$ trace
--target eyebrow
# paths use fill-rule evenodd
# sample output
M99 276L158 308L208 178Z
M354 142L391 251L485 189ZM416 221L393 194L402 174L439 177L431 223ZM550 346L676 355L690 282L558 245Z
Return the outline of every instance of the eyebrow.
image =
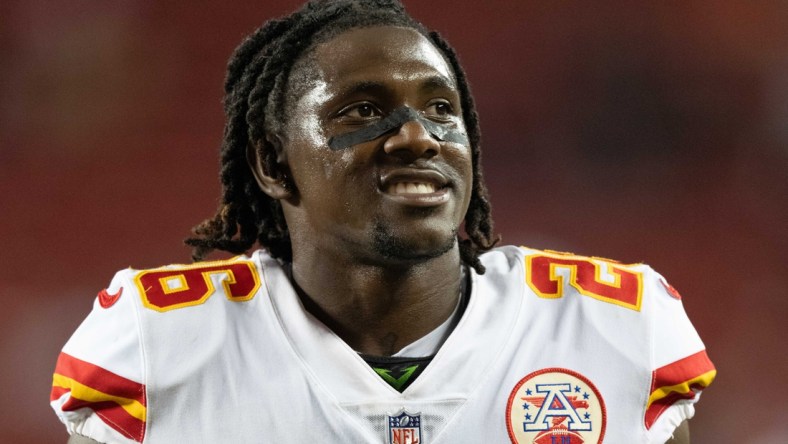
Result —
M426 79L425 79L421 86L421 89L427 91L432 91L438 89L447 89L456 90L457 88L455 82L449 80L442 76L432 76Z
M387 91L388 89L384 84L380 82L370 81L358 81L341 88L340 95L352 95L366 93L378 93Z
M341 88L340 95L349 95L369 93L382 93L391 90L385 83L374 81L357 81ZM457 88L454 82L442 76L430 76L422 81L418 88L425 92L429 92L440 89L456 90Z

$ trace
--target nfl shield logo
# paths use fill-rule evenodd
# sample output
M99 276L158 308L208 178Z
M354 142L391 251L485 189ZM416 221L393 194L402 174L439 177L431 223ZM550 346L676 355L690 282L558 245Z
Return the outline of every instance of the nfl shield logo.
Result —
M420 413L412 415L403 410L395 415L388 415L389 444L421 444Z

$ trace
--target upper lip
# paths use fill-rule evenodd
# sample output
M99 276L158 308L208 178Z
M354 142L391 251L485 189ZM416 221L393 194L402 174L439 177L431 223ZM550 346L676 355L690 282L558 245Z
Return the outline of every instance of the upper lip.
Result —
M445 175L436 170L430 169L402 168L394 170L388 171L381 174L380 179L380 187L384 190L394 183L402 182L425 183L433 184L437 189L446 186L449 182Z

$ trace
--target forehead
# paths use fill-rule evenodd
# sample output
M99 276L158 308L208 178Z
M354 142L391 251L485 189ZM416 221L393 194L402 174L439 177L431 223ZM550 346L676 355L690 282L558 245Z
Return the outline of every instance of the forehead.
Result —
M330 86L370 81L418 81L436 77L441 78L449 85L456 86L453 72L441 53L428 39L414 29L389 26L377 26L365 28L357 28L346 31L317 46L314 52L314 60L323 80Z

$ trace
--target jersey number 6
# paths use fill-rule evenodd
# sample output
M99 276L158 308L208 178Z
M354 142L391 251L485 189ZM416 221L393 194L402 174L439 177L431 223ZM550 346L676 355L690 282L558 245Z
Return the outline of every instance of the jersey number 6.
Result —
M212 295L216 292L215 283L220 282L228 299L234 301L244 301L252 299L260 286L260 281L254 264L249 261L218 261L172 268L146 271L142 272L135 277L135 282L140 292L144 306L161 312L184 307L202 304Z

